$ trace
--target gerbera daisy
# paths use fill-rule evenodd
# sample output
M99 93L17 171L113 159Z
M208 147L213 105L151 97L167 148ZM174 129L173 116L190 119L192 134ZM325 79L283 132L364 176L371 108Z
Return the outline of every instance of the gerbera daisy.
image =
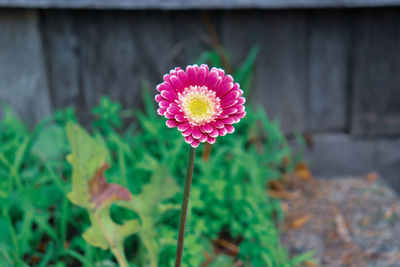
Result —
M215 143L216 137L225 135L234 132L234 128L232 124L239 122L246 114L244 105L245 99L238 83L234 83L233 79L231 75L225 75L224 70L217 68L210 69L204 64L199 67L198 65L187 66L185 71L178 67L172 70L162 78L165 81L157 86L158 93L155 98L159 105L158 114L165 116L167 118L166 125L171 128L177 127L185 138L185 141L193 147L197 147L202 142Z

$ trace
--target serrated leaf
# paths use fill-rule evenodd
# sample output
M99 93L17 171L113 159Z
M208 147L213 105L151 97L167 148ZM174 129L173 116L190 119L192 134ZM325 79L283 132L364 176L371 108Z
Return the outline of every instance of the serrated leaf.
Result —
M144 186L140 194L132 196L132 200L129 202L122 202L116 203L119 205L137 212L141 220L141 228L139 232L139 235L148 253L148 261L145 266L155 267L158 266L159 242L157 242L158 236L156 221L157 218L164 212L171 209L176 209L176 205L167 205L160 209L160 204L164 201L174 196L180 189L174 179L168 175L168 170L157 163L149 183Z
M103 206L111 203L117 200L125 200L129 201L132 198L129 190L118 184L108 183L104 177L105 170L109 168L109 165L106 163L95 172L94 177L89 180L90 202L94 204L96 210L103 205Z
M166 170L160 166L155 172L151 179L151 182L147 184L143 187L142 191L138 196L133 196L132 200L135 204L134 206L136 212L146 214L152 214L157 211L157 206L162 202L170 198L176 194L180 190L178 186L173 178L166 175Z
M87 242L93 246L101 248L104 250L108 249L109 247L109 245L104 235L98 233L101 232L101 228L99 227L91 226L84 232L82 236L85 240Z
M138 220L130 220L121 225L114 222L111 217L110 212L111 204L116 201L126 202L132 199L130 191L119 184L108 183L104 176L105 170L110 167L106 161L108 157L108 151L101 139L92 138L87 132L77 125L71 122L67 126L67 135L71 144L72 154L67 158L73 167L72 182L73 191L68 194L70 201L86 209L90 216L91 226L84 232L83 237L85 241L94 246L104 249L110 249L113 253L121 266L128 266L124 253L123 245L125 238L139 231L139 224Z
M86 208L90 208L90 200L88 182L89 180L99 168L105 164L108 152L105 146L89 136L89 134L79 126L72 122L68 122L66 130L68 139L70 143L72 153L67 158L73 167L72 182L72 191L68 195L69 200L76 205Z
M90 217L92 224L85 232L83 235L84 240L93 246L105 249L112 249L121 245L126 238L131 235L138 232L140 228L138 220L131 220L127 221L122 225L115 223L111 218L110 214L110 210L107 208L90 213Z

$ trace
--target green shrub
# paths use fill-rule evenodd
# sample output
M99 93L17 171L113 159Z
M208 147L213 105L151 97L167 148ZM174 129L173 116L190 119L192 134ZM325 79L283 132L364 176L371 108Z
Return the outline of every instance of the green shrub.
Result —
M286 166L282 164L284 158L293 158L289 147L277 123L269 120L262 109L254 111L248 108L248 115L237 125L235 134L218 138L207 160L204 144L198 150L193 183L184 254L184 266L200 266L205 260L204 252L213 258L212 266L231 266L233 261L240 259L248 266L291 266L300 260L290 259L280 243L277 225L283 218L280 202L267 196L266 183L271 179L277 179L293 165ZM90 227L90 220L85 210L70 203L66 196L72 189L71 181L72 169L64 157L71 152L65 130L67 123L77 121L72 109L57 112L37 125L33 131L29 131L26 127L9 109L5 109L5 114L0 123L0 266L117 266L110 251L90 246L81 236ZM145 112L126 110L121 110L121 106L104 97L99 106L93 109L92 139L105 146L111 168L105 173L108 181L128 188L143 209L130 210L122 204L112 205L111 217L118 225L130 220L138 219L143 230L125 240L125 251L131 266L173 266L180 206L188 146L177 130L165 128L165 121L156 114L153 100L149 94L145 94ZM213 243L216 239L224 240L239 247L240 251L234 258L221 255L213 255ZM135 120L122 130L122 120L131 120L127 114L137 114ZM309 259L310 255L302 255L301 261Z

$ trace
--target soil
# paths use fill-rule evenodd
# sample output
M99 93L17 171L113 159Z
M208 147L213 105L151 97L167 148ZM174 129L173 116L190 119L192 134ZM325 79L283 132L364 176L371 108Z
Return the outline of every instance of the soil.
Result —
M290 197L286 197L282 204L286 214L285 222L282 228L282 237L284 245L289 249L289 253L294 256L306 251L313 250L318 263L308 262L306 266L324 266L333 267L339 266L370 267L374 266L379 267L400 266L400 201L396 193L379 178L377 174L372 173L363 177L347 177L327 180L311 178L307 179L299 179L295 182L287 183L286 187Z

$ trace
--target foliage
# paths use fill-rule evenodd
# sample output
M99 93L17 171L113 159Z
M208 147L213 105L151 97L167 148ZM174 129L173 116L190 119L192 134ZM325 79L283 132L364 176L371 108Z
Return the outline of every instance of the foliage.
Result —
M136 112L138 118L123 131L114 122L120 120L113 117L127 111L121 110L104 118L99 112L91 136L75 124L76 118L71 110L60 111L40 123L30 132L8 108L0 124L0 201L2 214L0 218L0 250L2 266L115 266L114 259L104 248L111 248L102 232L99 220L114 232L123 229L117 237L118 249L126 254L131 266L173 266L179 212L188 147L176 130L166 128L163 120L156 115L153 101L149 94L145 94L145 112ZM290 266L299 262L289 258L285 250L280 244L276 225L283 217L279 201L268 197L265 188L268 180L278 178L291 167L282 164L285 158L291 157L291 152L277 122L270 122L261 108L255 111L248 109L248 115L237 127L236 133L218 139L212 149L208 160L203 146L198 150L193 184L184 254L184 266L198 266L205 261L204 252L212 259L209 266L229 266L235 258L245 261L248 266ZM92 202L89 183L99 169L103 170L106 162L112 167L106 172L110 184L120 184L128 189L126 200L104 201L98 206ZM231 257L214 254L213 244L214 240L223 240L241 248L240 253ZM73 172L65 156L72 152L68 159L74 167ZM302 255L301 261L310 259L310 255ZM69 200L80 206L70 205Z
M144 94L144 111L124 110L121 104L113 102L107 97L102 97L98 106L92 108L93 117L91 135L76 124L77 120L73 107L57 111L50 117L43 120L31 131L6 107L0 126L0 266L117 266L113 253L121 264L127 260L131 266L173 266L175 254L180 205L187 158L188 146L176 129L167 129L164 120L157 115L153 99L148 92ZM270 121L263 110L247 108L248 115L237 125L235 134L219 138L212 147L201 145L198 150L191 195L183 261L184 266L232 266L235 261L241 260L248 266L296 266L313 257L308 252L291 259L280 243L277 225L284 219L280 201L269 197L266 190L266 183L272 179L279 179L283 173L292 171L297 161L301 160L301 155L293 155L277 122ZM256 45L250 52L243 64L235 71L235 77L247 94L258 49ZM198 62L210 62L215 66L222 66L218 52L205 52Z
M130 192L125 188L117 184L109 184L104 177L104 172L109 167L107 163L108 152L103 142L100 142L91 137L82 129L77 125L70 122L67 126L66 132L71 145L72 153L68 156L68 160L73 167L72 180L72 191L66 195L71 202L86 209L90 216L91 225L83 234L83 238L91 245L105 249L110 249L117 259L120 266L124 267L128 266L123 248L125 239L139 230L139 220L130 220L121 225L115 223L111 217L110 207L113 202L120 201L128 201L132 199Z

